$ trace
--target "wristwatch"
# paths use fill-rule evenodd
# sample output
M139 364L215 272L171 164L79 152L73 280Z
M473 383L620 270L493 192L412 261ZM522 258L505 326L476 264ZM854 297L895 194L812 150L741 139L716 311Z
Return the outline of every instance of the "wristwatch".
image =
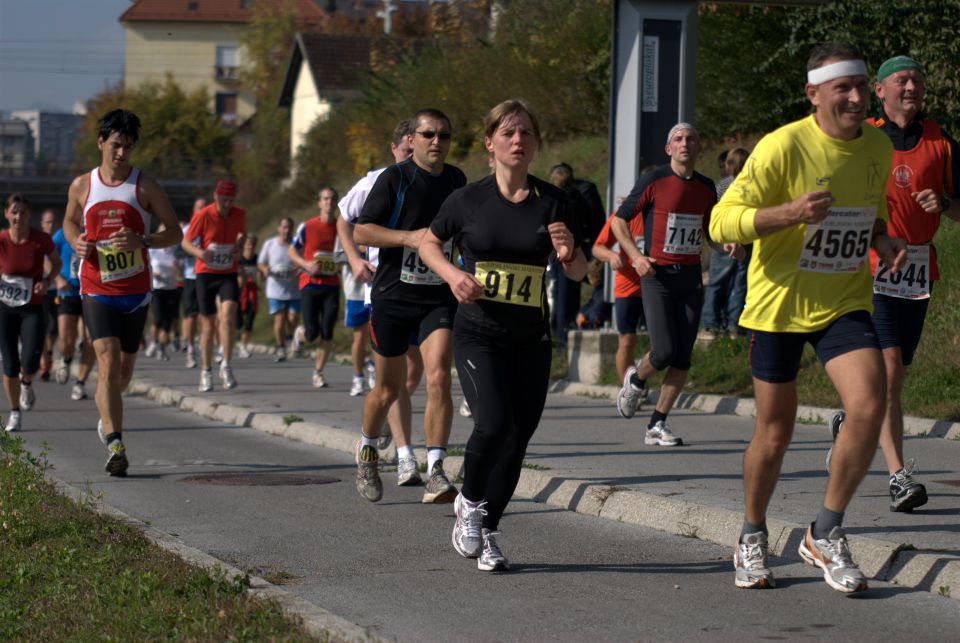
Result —
M149 249L151 245L150 235L151 234L147 233L143 235L141 235L141 239L143 247Z

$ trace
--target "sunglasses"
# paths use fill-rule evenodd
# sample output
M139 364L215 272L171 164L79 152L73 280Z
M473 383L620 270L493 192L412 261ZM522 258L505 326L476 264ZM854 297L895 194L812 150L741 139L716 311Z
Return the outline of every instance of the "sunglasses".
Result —
M425 131L416 131L416 134L418 134L425 139L429 140L433 140L434 138L438 138L443 141L450 140L452 136L451 132L447 131L437 131L427 130Z

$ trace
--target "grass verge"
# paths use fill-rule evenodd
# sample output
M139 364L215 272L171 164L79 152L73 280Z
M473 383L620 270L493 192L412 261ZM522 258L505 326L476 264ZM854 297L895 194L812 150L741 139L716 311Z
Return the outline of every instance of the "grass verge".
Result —
M84 640L308 641L313 639L273 601L264 601L248 596L249 578L233 579L196 568L151 543L136 529L102 515L57 493L53 485L43 476L47 466L45 451L36 457L23 448L22 439L12 438L0 429L0 640L21 641Z

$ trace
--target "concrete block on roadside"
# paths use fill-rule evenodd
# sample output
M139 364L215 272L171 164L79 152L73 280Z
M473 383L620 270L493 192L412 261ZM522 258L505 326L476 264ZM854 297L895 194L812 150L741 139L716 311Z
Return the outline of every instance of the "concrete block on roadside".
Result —
M569 366L568 380L594 384L599 382L602 375L605 371L615 370L615 357L618 344L618 334L614 332L591 330L587 331L568 331L568 362Z
M887 580L906 587L921 587L926 582L932 582L931 573L939 567L943 568L952 562L960 566L960 557L947 556L940 553L928 553L910 550L902 550L897 554L885 576ZM934 582L930 589L935 592L939 588ZM957 584L953 587L960 587L960 576L957 577ZM958 598L960 598L960 591L958 591Z
M519 481L516 490L514 494L524 498L536 500L539 495L543 493L553 478L549 475L537 470L522 469Z
M241 426L248 426L252 413L249 409L232 405L222 404L216 408L214 419L224 422Z
M891 563L896 556L900 545L892 542L854 535L848 535L848 541L851 553L855 561L865 575L870 578L885 577Z
M128 395L142 395L147 393L153 385L142 380L133 379L129 384L125 392Z
M945 564L938 574L933 578L931 586L931 591L938 594L952 598L953 600L960 601L960 560L951 560Z
M286 424L283 421L283 416L278 414L258 413L254 413L250 420L249 426L257 430L276 435L285 435Z
M147 396L152 400L162 405L178 407L185 396L181 391L167 387L157 386L150 389Z
M184 396L180 402L179 409L206 417L213 417L216 404L205 398L197 396Z
M554 481L559 481L559 485L555 484L549 484L541 494L548 494L544 501L549 505L559 507L566 510L574 510L580 502L589 483L581 480L571 479L562 479L558 478Z

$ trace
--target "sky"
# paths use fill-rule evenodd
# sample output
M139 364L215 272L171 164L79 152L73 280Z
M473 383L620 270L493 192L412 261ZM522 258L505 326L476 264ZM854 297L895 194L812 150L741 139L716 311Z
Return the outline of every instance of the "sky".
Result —
M131 5L131 0L0 0L0 111L31 109L71 112L75 102L87 100L109 85L115 84L122 79L125 34L117 18Z

